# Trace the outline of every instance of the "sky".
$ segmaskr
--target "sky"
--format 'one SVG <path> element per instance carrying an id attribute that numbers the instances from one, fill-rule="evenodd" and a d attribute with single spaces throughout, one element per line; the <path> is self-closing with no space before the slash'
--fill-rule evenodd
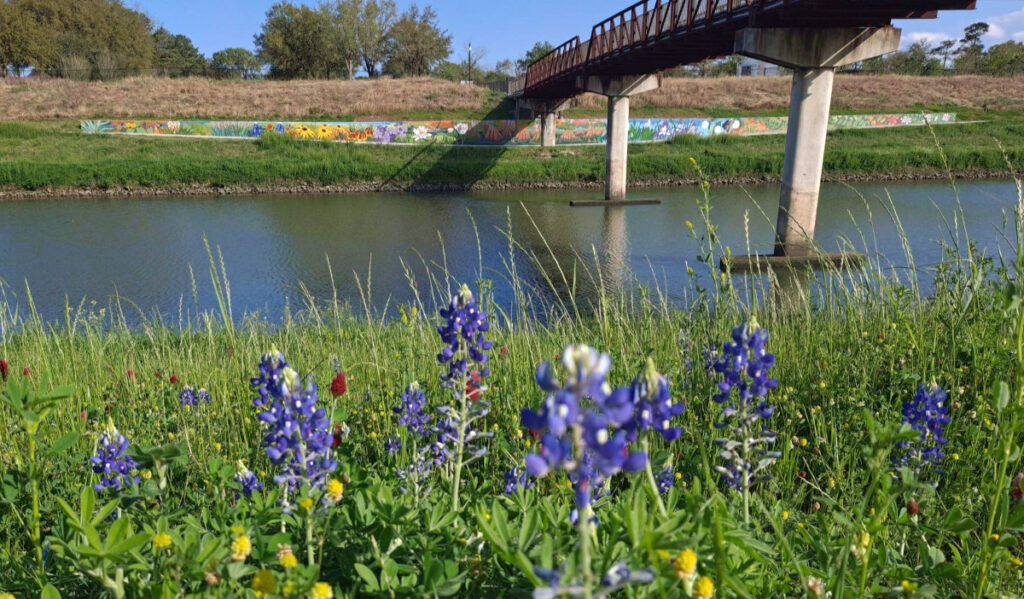
<path id="1" fill-rule="evenodd" d="M 516 0 L 512 2 L 492 0 L 421 0 L 418 5 L 430 4 L 437 12 L 439 25 L 453 35 L 453 61 L 464 58 L 467 43 L 473 45 L 475 55 L 482 48 L 486 53 L 483 63 L 489 65 L 506 58 L 519 59 L 538 41 L 547 41 L 557 45 L 577 35 L 584 37 L 594 24 L 627 7 L 633 0 Z M 130 0 L 127 3 L 149 15 L 156 24 L 190 37 L 202 53 L 209 56 L 214 52 L 229 47 L 253 48 L 253 38 L 273 0 Z M 988 44 L 1014 40 L 1024 42 L 1024 7 L 1021 0 L 978 0 L 978 9 L 973 11 L 944 11 L 937 20 L 912 20 L 895 22 L 904 30 L 903 40 L 905 47 L 919 40 L 934 44 L 945 39 L 958 39 L 966 26 L 978 21 L 988 22 L 993 28 L 985 40 Z M 396 0 L 400 10 L 407 8 L 413 0 Z"/>

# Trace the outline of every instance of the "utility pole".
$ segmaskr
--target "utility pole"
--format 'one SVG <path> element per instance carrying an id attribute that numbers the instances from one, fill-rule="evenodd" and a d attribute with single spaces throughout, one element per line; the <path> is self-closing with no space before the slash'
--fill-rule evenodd
<path id="1" fill-rule="evenodd" d="M 472 45 L 470 42 L 468 45 L 467 68 L 467 72 L 466 81 L 467 83 L 471 82 L 472 78 Z"/>

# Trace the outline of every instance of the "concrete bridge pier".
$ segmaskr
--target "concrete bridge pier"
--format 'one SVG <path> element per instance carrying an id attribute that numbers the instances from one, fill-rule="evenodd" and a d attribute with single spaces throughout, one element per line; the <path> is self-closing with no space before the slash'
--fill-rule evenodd
<path id="1" fill-rule="evenodd" d="M 809 254 L 812 250 L 835 70 L 840 67 L 899 50 L 901 30 L 891 27 L 876 28 L 806 29 L 745 29 L 736 34 L 735 52 L 789 68 L 794 71 L 777 231 L 776 256 L 800 256 Z"/>
<path id="2" fill-rule="evenodd" d="M 778 278 L 781 298 L 791 300 L 804 294 L 801 285 L 809 271 L 825 266 L 856 262 L 856 256 L 814 256 L 813 243 L 835 71 L 840 67 L 899 50 L 901 30 L 891 27 L 875 28 L 805 29 L 747 29 L 738 31 L 735 42 L 736 53 L 794 69 L 787 139 L 776 233 L 775 259 L 753 257 L 743 258 L 740 270 L 755 268 L 764 273 L 764 264 L 757 265 L 758 260 L 766 261 Z"/>
<path id="3" fill-rule="evenodd" d="M 557 122 L 563 112 L 569 105 L 571 99 L 519 99 L 517 103 L 516 118 L 522 118 L 525 112 L 526 118 L 531 119 L 539 117 L 541 121 L 541 147 L 554 147 L 556 144 Z"/>
<path id="4" fill-rule="evenodd" d="M 619 201 L 625 200 L 627 172 L 630 96 L 658 89 L 662 83 L 659 75 L 630 75 L 613 77 L 591 76 L 577 78 L 576 86 L 578 90 L 604 95 L 608 98 L 607 147 L 606 200 Z"/>

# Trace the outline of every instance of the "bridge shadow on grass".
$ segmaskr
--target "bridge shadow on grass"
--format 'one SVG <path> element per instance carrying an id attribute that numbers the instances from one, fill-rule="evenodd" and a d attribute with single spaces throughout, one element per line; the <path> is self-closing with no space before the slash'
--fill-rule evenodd
<path id="1" fill-rule="evenodd" d="M 381 184 L 380 189 L 400 187 L 410 191 L 435 191 L 439 190 L 464 191 L 472 189 L 475 185 L 484 180 L 509 149 L 509 145 L 516 140 L 523 141 L 532 134 L 528 131 L 534 120 L 514 120 L 515 106 L 513 101 L 506 99 L 491 110 L 460 138 L 469 141 L 464 145 L 443 146 L 430 144 L 418 150 L 415 155 Z"/>

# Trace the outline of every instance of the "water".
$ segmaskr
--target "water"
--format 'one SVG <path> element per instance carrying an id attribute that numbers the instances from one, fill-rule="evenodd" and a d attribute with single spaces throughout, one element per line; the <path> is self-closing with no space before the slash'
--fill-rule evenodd
<path id="1" fill-rule="evenodd" d="M 0 278 L 6 285 L 7 301 L 25 310 L 27 281 L 40 316 L 48 320 L 63 318 L 65 302 L 108 307 L 119 296 L 129 321 L 158 313 L 176 323 L 180 314 L 217 307 L 203 235 L 223 254 L 235 317 L 254 310 L 275 321 L 289 308 L 302 309 L 305 288 L 317 300 L 330 300 L 334 294 L 361 310 L 366 292 L 375 309 L 391 308 L 415 299 L 409 276 L 428 307 L 432 288 L 445 285 L 445 270 L 453 280 L 475 282 L 481 275 L 495 282 L 495 298 L 507 308 L 513 293 L 509 275 L 509 225 L 518 248 L 513 252 L 519 282 L 533 299 L 549 301 L 568 297 L 570 285 L 562 284 L 558 264 L 570 281 L 575 277 L 578 300 L 595 293 L 591 279 L 600 275 L 606 284 L 655 283 L 677 303 L 685 303 L 694 283 L 685 273 L 688 265 L 707 277 L 707 269 L 698 263 L 699 247 L 683 224 L 689 219 L 702 234 L 695 187 L 631 191 L 631 199 L 662 199 L 662 205 L 621 208 L 570 208 L 570 199 L 600 199 L 600 191 L 482 192 L 465 195 L 373 194 L 242 197 L 59 200 L 0 203 Z M 836 250 L 846 238 L 859 250 L 880 254 L 897 267 L 907 265 L 898 232 L 889 215 L 887 193 L 901 219 L 919 268 L 937 263 L 942 257 L 939 241 L 948 240 L 958 209 L 949 182 L 896 184 L 825 185 L 816 235 L 826 249 Z M 712 216 L 724 243 L 741 255 L 748 245 L 763 252 L 772 241 L 779 188 L 771 185 L 712 189 Z M 960 196 L 971 239 L 991 254 L 1004 245 L 1003 220 L 1017 202 L 1016 187 L 1010 180 L 961 183 Z M 555 280 L 555 292 L 542 274 L 546 270 Z M 595 254 L 604 266 L 593 268 Z M 332 287 L 328 258 L 335 278 Z"/>

